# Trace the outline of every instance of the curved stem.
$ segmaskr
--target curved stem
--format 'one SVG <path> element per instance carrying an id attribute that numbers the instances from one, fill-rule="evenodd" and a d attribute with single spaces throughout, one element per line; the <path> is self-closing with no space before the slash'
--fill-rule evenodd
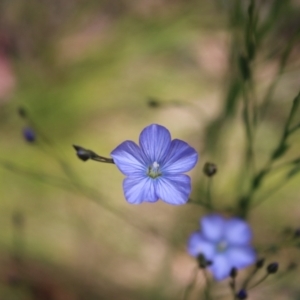
<path id="1" fill-rule="evenodd" d="M 191 291 L 195 285 L 196 283 L 198 272 L 199 268 L 197 267 L 199 266 L 195 267 L 192 273 L 191 278 L 189 283 L 185 289 L 183 295 L 182 300 L 187 300 L 189 295 Z"/>

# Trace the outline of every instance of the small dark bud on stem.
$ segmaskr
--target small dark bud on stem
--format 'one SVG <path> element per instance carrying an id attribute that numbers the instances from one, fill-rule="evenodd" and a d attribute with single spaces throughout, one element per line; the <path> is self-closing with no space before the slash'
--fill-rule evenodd
<path id="1" fill-rule="evenodd" d="M 257 260 L 256 264 L 256 268 L 259 269 L 263 267 L 264 265 L 265 260 L 266 259 L 262 258 L 258 260 Z"/>
<path id="2" fill-rule="evenodd" d="M 18 109 L 18 113 L 21 118 L 26 118 L 27 117 L 27 113 L 25 109 L 23 107 L 19 107 Z"/>
<path id="3" fill-rule="evenodd" d="M 299 228 L 295 230 L 294 235 L 295 238 L 299 238 L 300 236 L 300 228 Z"/>
<path id="4" fill-rule="evenodd" d="M 27 127 L 23 129 L 23 136 L 26 141 L 30 143 L 33 143 L 36 139 L 36 135 L 33 129 L 29 127 Z"/>
<path id="5" fill-rule="evenodd" d="M 217 167 L 214 163 L 206 162 L 203 168 L 203 171 L 206 176 L 210 177 L 214 176 L 217 172 Z"/>
<path id="6" fill-rule="evenodd" d="M 236 279 L 237 274 L 237 270 L 234 266 L 231 270 L 230 275 L 230 277 L 234 279 L 235 277 Z"/>
<path id="7" fill-rule="evenodd" d="M 278 270 L 278 268 L 279 266 L 277 262 L 274 262 L 270 264 L 267 266 L 267 272 L 270 274 L 275 274 Z"/>
<path id="8" fill-rule="evenodd" d="M 248 295 L 247 294 L 246 290 L 242 289 L 237 293 L 237 296 L 236 294 L 237 299 L 242 299 L 240 300 L 246 299 Z"/>
<path id="9" fill-rule="evenodd" d="M 154 98 L 149 98 L 147 103 L 149 107 L 154 108 L 156 108 L 160 106 L 160 104 L 158 100 Z"/>
<path id="10" fill-rule="evenodd" d="M 114 164 L 114 162 L 112 158 L 107 158 L 99 155 L 92 151 L 76 145 L 73 145 L 74 148 L 79 159 L 83 160 L 81 161 L 86 161 L 90 159 L 96 161 L 104 163 L 109 163 Z"/>
<path id="11" fill-rule="evenodd" d="M 199 268 L 204 269 L 208 266 L 209 266 L 213 263 L 210 261 L 206 260 L 206 259 L 203 254 L 200 254 L 197 258 Z"/>
<path id="12" fill-rule="evenodd" d="M 91 158 L 91 154 L 90 151 L 80 147 L 81 146 L 78 146 L 74 145 L 73 147 L 75 148 L 77 156 L 79 156 L 77 157 L 83 161 L 86 161 Z"/>

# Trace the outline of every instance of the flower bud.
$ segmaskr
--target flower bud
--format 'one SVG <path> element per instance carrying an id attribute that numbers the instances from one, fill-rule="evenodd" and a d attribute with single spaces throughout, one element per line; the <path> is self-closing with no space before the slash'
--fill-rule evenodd
<path id="1" fill-rule="evenodd" d="M 77 157 L 83 161 L 86 161 L 91 158 L 91 153 L 90 151 L 79 146 L 73 145 L 74 149 L 75 148 L 77 156 L 79 156 Z"/>
<path id="2" fill-rule="evenodd" d="M 27 117 L 27 113 L 25 109 L 23 107 L 19 107 L 18 109 L 18 113 L 21 118 L 26 118 Z"/>
<path id="3" fill-rule="evenodd" d="M 206 267 L 211 265 L 213 263 L 210 261 L 206 260 L 206 259 L 202 253 L 201 252 L 197 258 L 198 264 L 200 269 L 205 269 Z"/>
<path id="4" fill-rule="evenodd" d="M 23 136 L 26 141 L 30 143 L 33 143 L 36 139 L 36 135 L 33 129 L 29 127 L 27 127 L 23 129 Z"/>
<path id="5" fill-rule="evenodd" d="M 217 167 L 214 163 L 206 162 L 203 168 L 203 171 L 206 176 L 211 177 L 215 175 L 217 171 Z"/>
<path id="6" fill-rule="evenodd" d="M 242 299 L 240 300 L 246 299 L 248 295 L 247 294 L 246 290 L 242 289 L 237 293 L 236 297 L 237 295 L 237 299 Z"/>
<path id="7" fill-rule="evenodd" d="M 297 228 L 294 232 L 294 236 L 295 238 L 299 238 L 300 236 L 300 228 Z"/>
<path id="8" fill-rule="evenodd" d="M 153 98 L 149 98 L 147 103 L 149 107 L 154 108 L 156 108 L 160 106 L 161 105 L 159 101 L 157 99 Z"/>
<path id="9" fill-rule="evenodd" d="M 277 262 L 274 262 L 270 264 L 267 266 L 267 272 L 270 274 L 275 274 L 278 270 L 278 268 L 279 266 Z"/>
<path id="10" fill-rule="evenodd" d="M 259 269 L 263 267 L 265 260 L 264 258 L 261 258 L 257 260 L 256 264 L 256 268 Z"/>
<path id="11" fill-rule="evenodd" d="M 237 275 L 237 268 L 233 267 L 231 270 L 230 275 L 231 278 L 235 278 Z"/>

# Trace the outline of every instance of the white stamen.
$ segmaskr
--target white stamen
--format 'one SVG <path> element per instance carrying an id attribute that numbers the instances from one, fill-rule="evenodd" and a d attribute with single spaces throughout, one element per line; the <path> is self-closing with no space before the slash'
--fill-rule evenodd
<path id="1" fill-rule="evenodd" d="M 155 170 L 156 169 L 159 167 L 159 164 L 155 161 L 152 166 Z"/>
<path id="2" fill-rule="evenodd" d="M 160 176 L 161 176 L 160 167 L 160 166 L 157 161 L 153 162 L 151 166 L 149 166 L 147 174 L 149 174 L 147 175 L 154 179 Z"/>

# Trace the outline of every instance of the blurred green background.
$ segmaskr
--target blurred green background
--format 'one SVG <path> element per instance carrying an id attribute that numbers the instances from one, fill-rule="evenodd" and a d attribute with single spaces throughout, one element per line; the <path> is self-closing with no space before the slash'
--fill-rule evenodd
<path id="1" fill-rule="evenodd" d="M 183 139 L 200 152 L 199 164 L 191 173 L 194 185 L 192 198 L 203 197 L 206 178 L 201 174 L 205 161 L 214 161 L 219 169 L 213 185 L 213 201 L 217 208 L 230 210 L 240 191 L 237 187 L 244 161 L 245 136 L 241 114 L 239 72 L 235 62 L 237 43 L 243 40 L 243 29 L 248 3 L 237 5 L 237 1 L 151 0 L 132 1 L 32 0 L 0 1 L 0 120 L 1 132 L 0 177 L 0 299 L 21 299 L 181 299 L 183 291 L 189 282 L 195 262 L 186 252 L 186 242 L 190 233 L 198 228 L 198 220 L 205 211 L 200 207 L 190 204 L 181 207 L 169 206 L 160 201 L 154 204 L 128 205 L 124 198 L 122 188 L 123 176 L 114 165 L 89 162 L 84 163 L 77 159 L 72 145 L 77 144 L 108 157 L 110 152 L 125 139 L 137 141 L 142 129 L 153 122 L 166 126 L 174 138 Z M 299 37 L 295 38 L 284 70 L 278 73 L 278 63 L 290 39 L 300 27 L 300 1 L 271 1 L 256 1 L 263 21 L 259 51 L 254 62 L 256 95 L 258 103 L 275 79 L 272 101 L 255 137 L 256 165 L 263 164 L 279 138 L 293 98 L 299 91 L 300 74 Z M 292 180 L 265 202 L 251 212 L 249 220 L 253 228 L 255 245 L 264 246 L 274 243 L 286 226 L 299 227 L 299 175 Z M 299 299 L 298 273 L 296 272 L 260 286 L 252 292 L 251 299 L 271 299 L 270 295 L 276 295 L 276 299 Z M 277 253 L 267 259 L 279 261 L 283 269 L 300 258 L 294 250 Z M 299 157 L 300 136 L 297 132 L 290 141 L 293 146 L 284 159 Z M 36 143 L 27 143 L 22 136 L 22 128 L 30 126 L 37 132 Z M 280 173 L 269 179 L 265 186 L 277 186 Z M 225 284 L 221 284 L 220 293 L 226 298 L 230 293 Z M 17 114 L 20 107 L 26 110 L 28 119 L 22 118 Z M 203 285 L 203 278 L 199 275 L 199 283 L 193 298 Z M 239 17 L 234 14 L 235 10 L 244 13 Z"/>

